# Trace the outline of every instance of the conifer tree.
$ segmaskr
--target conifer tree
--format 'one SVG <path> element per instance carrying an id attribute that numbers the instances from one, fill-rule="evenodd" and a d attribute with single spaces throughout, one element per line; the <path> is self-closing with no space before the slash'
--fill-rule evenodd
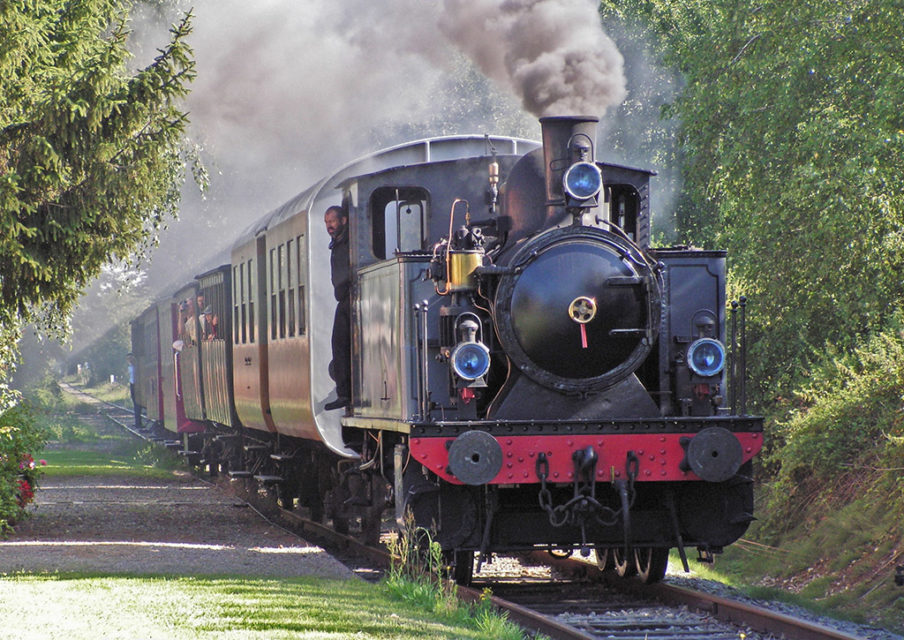
<path id="1" fill-rule="evenodd" d="M 24 323 L 40 319 L 52 324 L 64 321 L 82 291 L 108 260 L 133 258 L 147 248 L 166 219 L 175 214 L 185 170 L 184 136 L 188 117 L 178 106 L 194 76 L 194 62 L 187 38 L 191 30 L 191 13 L 171 28 L 170 40 L 146 68 L 129 71 L 128 2 L 121 0 L 12 0 L 0 3 L 0 330 L 3 334 L 0 366 Z"/>

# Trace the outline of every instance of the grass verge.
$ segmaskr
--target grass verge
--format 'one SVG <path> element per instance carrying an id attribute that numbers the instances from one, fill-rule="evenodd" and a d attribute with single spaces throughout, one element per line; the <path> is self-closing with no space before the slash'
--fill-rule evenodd
<path id="1" fill-rule="evenodd" d="M 841 509 L 832 517 L 790 532 L 788 545 L 773 546 L 756 543 L 756 529 L 749 532 L 750 537 L 726 548 L 712 567 L 691 561 L 692 574 L 699 578 L 715 580 L 733 587 L 752 598 L 793 604 L 816 614 L 879 627 L 898 634 L 904 634 L 904 588 L 894 585 L 895 564 L 901 562 L 898 551 L 901 539 L 890 539 L 887 533 L 900 527 L 898 514 L 871 505 L 853 503 Z M 669 564 L 680 568 L 680 561 L 674 553 Z"/>
<path id="2" fill-rule="evenodd" d="M 105 638 L 132 638 L 176 640 L 217 638 L 266 639 L 298 638 L 313 639 L 486 639 L 500 637 L 479 631 L 472 622 L 450 619 L 393 597 L 386 586 L 351 580 L 204 578 L 187 576 L 171 577 L 49 576 L 19 575 L 0 578 L 0 620 L 11 622 L 22 619 L 26 607 L 29 629 L 39 629 L 41 637 L 74 640 Z"/>
<path id="3" fill-rule="evenodd" d="M 377 639 L 437 638 L 486 640 L 517 639 L 524 637 L 520 630 L 495 612 L 488 602 L 470 608 L 436 590 L 432 584 L 402 578 L 377 584 L 354 580 L 344 581 L 316 579 L 249 579 L 240 577 L 43 574 L 18 573 L 0 576 L 0 621 L 13 629 L 27 618 L 29 630 L 39 630 L 41 637 L 71 640 L 106 638 L 181 639 L 234 638 Z M 42 456 L 47 462 L 46 477 L 166 476 L 185 471 L 180 460 L 165 448 L 140 441 L 107 420 L 97 419 L 95 412 L 64 394 L 49 402 L 45 398 L 41 420 L 51 434 L 51 444 Z"/>

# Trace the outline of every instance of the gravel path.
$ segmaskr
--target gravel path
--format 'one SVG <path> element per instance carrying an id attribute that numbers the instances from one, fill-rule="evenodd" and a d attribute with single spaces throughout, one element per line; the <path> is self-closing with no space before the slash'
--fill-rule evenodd
<path id="1" fill-rule="evenodd" d="M 0 574 L 15 572 L 68 572 L 215 575 L 239 575 L 253 577 L 285 577 L 308 576 L 345 579 L 355 577 L 354 573 L 319 547 L 264 519 L 243 501 L 183 470 L 161 480 L 129 476 L 90 476 L 43 479 L 30 510 L 31 517 L 18 524 L 14 533 L 0 540 Z M 84 418 L 101 430 L 112 429 L 100 416 Z"/>
<path id="2" fill-rule="evenodd" d="M 321 549 L 268 522 L 242 502 L 186 474 L 160 481 L 122 477 L 45 480 L 38 493 L 32 517 L 19 524 L 14 535 L 0 542 L 0 574 L 18 571 L 39 572 L 71 572 L 271 576 L 275 577 L 312 576 L 349 579 L 355 574 Z"/>

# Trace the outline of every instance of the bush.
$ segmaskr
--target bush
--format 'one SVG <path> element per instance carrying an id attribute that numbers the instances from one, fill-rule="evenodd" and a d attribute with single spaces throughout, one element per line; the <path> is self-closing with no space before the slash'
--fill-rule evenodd
<path id="1" fill-rule="evenodd" d="M 33 454 L 42 449 L 46 441 L 46 434 L 38 425 L 31 410 L 25 404 L 19 404 L 6 410 L 0 417 L 0 533 L 5 533 L 26 515 L 25 507 L 32 501 L 42 473 L 40 467 L 45 462 L 34 460 Z"/>
<path id="2" fill-rule="evenodd" d="M 897 326 L 868 337 L 850 353 L 829 349 L 810 373 L 810 384 L 797 392 L 796 408 L 788 420 L 777 425 L 775 435 L 781 444 L 766 456 L 765 464 L 777 471 L 767 491 L 766 529 L 780 532 L 800 519 L 800 514 L 829 499 L 842 504 L 824 505 L 826 509 L 837 508 L 857 495 L 862 484 L 885 476 L 884 483 L 894 492 L 904 440 L 904 335 Z M 889 496 L 897 500 L 903 496 Z"/>

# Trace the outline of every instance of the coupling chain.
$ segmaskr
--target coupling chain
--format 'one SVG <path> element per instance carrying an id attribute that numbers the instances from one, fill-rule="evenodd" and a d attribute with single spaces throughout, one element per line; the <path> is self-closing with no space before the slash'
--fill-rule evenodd
<path id="1" fill-rule="evenodd" d="M 614 526 L 618 521 L 618 512 L 600 503 L 596 500 L 592 486 L 592 475 L 590 485 L 581 487 L 576 479 L 575 484 L 575 492 L 572 498 L 561 504 L 554 507 L 550 488 L 546 485 L 549 474 L 549 463 L 545 453 L 539 452 L 535 469 L 541 485 L 538 495 L 539 505 L 548 515 L 550 524 L 554 527 L 561 527 L 569 524 L 583 528 L 588 517 L 592 517 L 596 522 L 603 526 Z"/>

